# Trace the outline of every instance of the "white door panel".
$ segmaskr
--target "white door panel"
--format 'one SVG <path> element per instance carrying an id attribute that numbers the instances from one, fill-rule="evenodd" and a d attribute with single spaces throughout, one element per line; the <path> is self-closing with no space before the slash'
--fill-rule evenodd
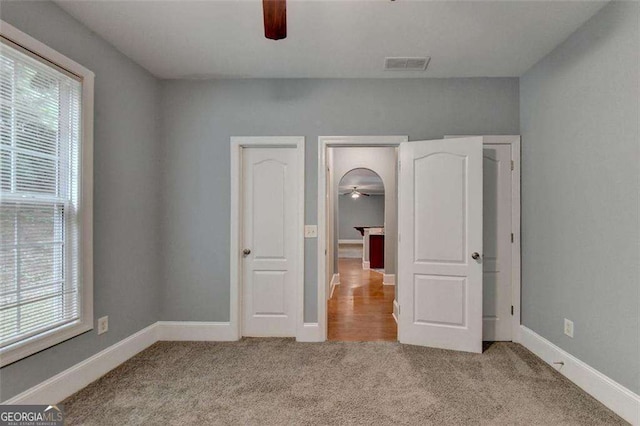
<path id="1" fill-rule="evenodd" d="M 414 253 L 416 262 L 435 262 L 443 264 L 455 264 L 464 263 L 466 258 L 465 217 L 465 205 L 466 201 L 465 190 L 467 160 L 466 156 L 460 156 L 442 152 L 437 152 L 421 158 L 414 159 L 414 194 L 415 248 Z"/>
<path id="2" fill-rule="evenodd" d="M 506 144 L 483 144 L 483 197 L 483 241 L 484 247 L 483 270 L 483 339 L 490 341 L 512 341 L 511 312 L 511 228 L 511 146 Z"/>
<path id="3" fill-rule="evenodd" d="M 296 181 L 297 173 L 296 150 L 292 148 L 244 148 L 242 158 L 243 175 L 242 173 L 243 248 L 250 251 L 243 259 L 243 336 L 295 336 L 295 313 L 297 264 L 296 243 L 298 224 Z"/>
<path id="4" fill-rule="evenodd" d="M 398 279 L 400 304 L 399 341 L 405 343 L 481 353 L 482 347 L 482 259 L 472 259 L 472 252 L 482 253 L 482 180 L 482 137 L 456 139 L 406 142 L 400 145 L 401 166 L 399 184 L 399 222 L 400 226 Z"/>

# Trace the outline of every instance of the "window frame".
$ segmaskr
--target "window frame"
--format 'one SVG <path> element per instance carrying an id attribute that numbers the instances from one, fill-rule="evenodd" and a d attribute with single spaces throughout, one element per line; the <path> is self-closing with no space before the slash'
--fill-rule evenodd
<path id="1" fill-rule="evenodd" d="M 78 274 L 81 312 L 78 320 L 26 338 L 0 349 L 0 367 L 10 364 L 93 329 L 93 161 L 93 127 L 94 105 L 94 73 L 86 68 L 4 21 L 0 20 L 0 36 L 12 42 L 52 65 L 80 78 L 82 91 L 81 98 L 81 114 L 79 174 L 78 179 L 78 251 L 79 255 Z"/>

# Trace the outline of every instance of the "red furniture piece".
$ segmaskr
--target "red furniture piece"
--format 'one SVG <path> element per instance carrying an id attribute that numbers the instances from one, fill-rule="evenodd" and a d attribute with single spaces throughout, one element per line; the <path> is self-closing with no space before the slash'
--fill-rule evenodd
<path id="1" fill-rule="evenodd" d="M 369 235 L 369 251 L 370 269 L 384 269 L 384 235 Z"/>

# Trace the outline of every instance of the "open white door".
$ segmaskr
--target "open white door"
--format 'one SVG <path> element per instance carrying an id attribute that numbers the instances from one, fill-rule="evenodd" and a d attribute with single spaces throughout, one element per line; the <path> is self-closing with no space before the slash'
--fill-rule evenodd
<path id="1" fill-rule="evenodd" d="M 399 199 L 398 289 L 400 306 L 398 340 L 402 343 L 478 353 L 482 351 L 482 308 L 483 178 L 483 137 L 469 137 L 454 139 L 404 142 L 400 144 Z"/>

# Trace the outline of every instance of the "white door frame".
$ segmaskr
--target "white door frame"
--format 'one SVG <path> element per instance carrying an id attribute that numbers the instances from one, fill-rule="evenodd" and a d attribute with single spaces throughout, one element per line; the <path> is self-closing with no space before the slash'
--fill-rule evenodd
<path id="1" fill-rule="evenodd" d="M 511 320 L 512 326 L 512 340 L 519 343 L 521 340 L 520 334 L 521 316 L 521 197 L 521 183 L 520 160 L 521 138 L 519 135 L 447 135 L 443 138 L 455 138 L 471 136 L 484 136 L 484 144 L 502 144 L 511 146 L 511 159 L 512 163 L 511 184 L 512 231 L 513 235 L 513 242 L 511 246 L 512 269 L 511 274 L 513 315 Z"/>
<path id="2" fill-rule="evenodd" d="M 326 272 L 326 256 L 325 251 L 328 247 L 326 239 L 327 227 L 326 206 L 327 148 L 332 147 L 398 147 L 400 143 L 408 141 L 408 136 L 318 136 L 318 213 L 317 270 L 317 316 L 319 332 L 318 341 L 325 341 L 327 337 L 327 325 Z"/>
<path id="3" fill-rule="evenodd" d="M 304 286 L 304 221 L 305 155 L 304 150 L 305 138 L 301 136 L 283 136 L 281 137 L 231 137 L 230 157 L 231 179 L 230 230 L 230 325 L 236 339 L 242 338 L 242 269 L 241 265 L 242 211 L 241 201 L 242 197 L 242 149 L 251 147 L 268 148 L 295 148 L 297 152 L 298 170 L 298 176 L 296 177 L 298 197 L 298 229 L 296 257 L 297 267 L 296 304 L 296 337 L 300 336 L 303 330 Z"/>

